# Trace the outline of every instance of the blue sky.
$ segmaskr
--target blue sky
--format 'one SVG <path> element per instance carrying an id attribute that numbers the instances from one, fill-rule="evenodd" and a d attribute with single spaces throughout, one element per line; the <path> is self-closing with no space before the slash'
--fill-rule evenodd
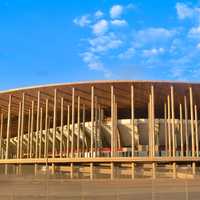
<path id="1" fill-rule="evenodd" d="M 172 80 L 200 81 L 200 1 L 150 0 L 75 0 L 71 1 L 65 0 L 0 0 L 0 70 L 1 79 L 0 90 L 4 89 L 50 83 L 79 81 L 83 80 L 116 79 Z"/>

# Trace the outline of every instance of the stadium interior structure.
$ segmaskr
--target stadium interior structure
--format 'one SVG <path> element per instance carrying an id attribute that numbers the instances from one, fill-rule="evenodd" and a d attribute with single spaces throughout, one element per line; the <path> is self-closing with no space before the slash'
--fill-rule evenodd
<path id="1" fill-rule="evenodd" d="M 197 176 L 199 172 L 199 134 L 200 100 L 200 84 L 196 83 L 153 81 L 93 81 L 89 82 L 82 82 L 48 85 L 17 89 L 0 92 L 0 163 L 1 171 L 6 174 L 15 173 L 19 174 L 23 173 L 24 166 L 36 174 L 42 171 L 53 173 L 68 173 L 71 178 L 85 173 L 92 179 L 102 173 L 107 175 L 112 179 L 123 176 L 132 178 L 143 177 L 167 177 L 176 178 Z"/>

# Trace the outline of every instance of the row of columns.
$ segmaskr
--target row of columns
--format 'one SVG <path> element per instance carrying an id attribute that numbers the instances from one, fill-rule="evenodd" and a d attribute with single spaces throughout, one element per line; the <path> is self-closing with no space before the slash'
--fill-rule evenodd
<path id="1" fill-rule="evenodd" d="M 185 95 L 184 98 L 184 110 L 185 112 L 183 120 L 183 108 L 181 103 L 179 103 L 179 136 L 175 131 L 175 127 L 174 100 L 174 96 L 173 87 L 171 87 L 171 100 L 170 102 L 170 97 L 168 94 L 167 99 L 167 107 L 165 102 L 164 106 L 164 110 L 165 128 L 165 149 L 168 156 L 171 156 L 175 157 L 176 156 L 177 144 L 177 137 L 181 138 L 180 139 L 180 155 L 184 157 L 184 152 L 185 156 L 189 156 L 189 133 L 188 135 L 189 130 L 191 134 L 191 149 L 192 155 L 190 156 L 199 156 L 199 142 L 198 123 L 197 106 L 193 104 L 193 99 L 192 90 L 191 86 L 189 89 L 190 109 L 190 130 L 188 128 L 188 117 L 187 100 Z M 184 143 L 184 138 L 185 140 L 185 146 Z M 183 131 L 183 127 L 184 129 L 186 131 Z M 185 152 L 184 150 L 184 145 L 185 147 Z M 185 134 L 185 139 L 184 137 Z"/>
<path id="2" fill-rule="evenodd" d="M 39 90 L 38 92 L 37 101 L 36 128 L 34 137 L 34 129 L 35 117 L 34 113 L 35 107 L 35 103 L 33 100 L 31 107 L 28 111 L 28 132 L 27 141 L 24 140 L 24 136 L 25 124 L 24 126 L 25 115 L 24 111 L 25 105 L 25 93 L 22 94 L 22 100 L 19 104 L 17 138 L 16 153 L 16 157 L 20 159 L 24 157 L 23 152 L 26 151 L 27 157 L 33 157 L 38 158 L 42 157 L 42 150 L 44 153 L 44 157 L 47 157 L 49 152 L 49 138 L 50 118 L 48 109 L 49 105 L 48 99 L 46 99 L 46 105 L 45 118 L 43 114 L 43 108 L 40 106 L 41 102 L 40 98 L 41 94 Z M 72 88 L 72 104 L 67 106 L 67 132 L 68 134 L 66 143 L 67 149 L 66 155 L 69 156 L 74 157 L 75 153 L 75 117 L 77 112 L 77 128 L 76 155 L 79 156 L 81 147 L 85 152 L 85 105 L 83 105 L 82 110 L 83 118 L 81 123 L 80 112 L 81 114 L 81 97 L 78 95 L 77 108 L 75 106 L 75 88 Z M 167 96 L 167 102 L 164 102 L 164 115 L 165 129 L 164 133 L 165 143 L 165 149 L 168 156 L 176 156 L 177 141 L 176 139 L 177 135 L 175 132 L 174 87 L 170 86 L 170 95 Z M 54 91 L 53 118 L 52 155 L 53 159 L 57 156 L 56 152 L 59 148 L 59 157 L 63 156 L 64 143 L 63 126 L 64 99 L 62 96 L 60 101 L 61 103 L 60 132 L 60 144 L 58 149 L 56 144 L 57 126 L 57 88 Z M 98 113 L 98 106 L 93 85 L 91 87 L 91 124 L 90 147 L 90 156 L 94 158 L 97 154 L 97 143 L 98 133 L 97 129 L 98 125 L 98 119 L 101 115 L 101 108 Z M 192 157 L 199 156 L 199 146 L 197 110 L 197 106 L 193 104 L 193 100 L 192 87 L 189 88 L 190 111 L 191 143 Z M 148 104 L 149 150 L 149 156 L 151 157 L 155 156 L 155 113 L 154 86 L 151 85 Z M 117 99 L 113 85 L 111 85 L 111 157 L 116 156 L 116 152 L 118 147 L 117 124 Z M 181 145 L 181 156 L 184 156 L 183 122 L 185 121 L 184 125 L 185 131 L 185 148 L 186 156 L 189 156 L 188 125 L 188 121 L 187 100 L 185 95 L 184 98 L 185 117 L 183 121 L 183 114 L 182 103 L 179 104 L 180 118 L 180 126 L 179 128 Z M 135 111 L 134 104 L 135 100 L 134 91 L 134 85 L 131 85 L 131 128 L 132 126 L 131 135 L 131 153 L 133 158 L 135 155 Z M 11 110 L 12 94 L 9 98 L 7 120 L 6 145 L 5 152 L 5 159 L 9 158 L 11 115 Z M 3 113 L 1 113 L 1 134 L 3 134 L 3 120 L 4 118 Z M 1 136 L 0 142 L 1 152 L 2 150 L 2 137 Z M 43 129 L 45 129 L 45 138 L 43 138 Z M 45 127 L 43 127 L 43 121 L 45 121 Z M 27 142 L 26 150 L 24 143 Z M 83 134 L 81 135 L 81 126 Z M 82 141 L 80 145 L 81 138 L 82 137 Z"/>
<path id="3" fill-rule="evenodd" d="M 16 139 L 16 158 L 20 159 L 24 157 L 25 152 L 27 158 L 41 158 L 43 150 L 43 156 L 46 157 L 49 155 L 50 123 L 52 118 L 49 112 L 49 101 L 50 100 L 46 99 L 46 105 L 45 118 L 43 112 L 43 107 L 40 106 L 41 102 L 41 94 L 38 90 L 37 101 L 37 107 L 35 101 L 31 101 L 31 107 L 28 111 L 27 138 L 27 142 L 25 139 L 25 127 L 24 123 L 25 117 L 25 94 L 23 93 L 21 102 L 19 102 L 18 121 L 18 127 Z M 75 88 L 72 88 L 72 100 L 71 105 L 67 105 L 67 131 L 66 152 L 66 156 L 69 157 L 69 156 L 74 157 L 75 155 L 75 115 L 76 117 L 75 108 Z M 61 97 L 61 107 L 60 128 L 61 126 L 60 135 L 60 144 L 58 149 L 56 144 L 57 126 L 58 128 L 57 119 L 57 88 L 54 91 L 53 116 L 52 141 L 52 155 L 51 157 L 55 158 L 57 150 L 59 149 L 59 156 L 62 157 L 63 155 L 64 138 L 63 131 L 64 123 L 63 125 L 64 111 L 64 99 L 65 98 Z M 101 115 L 101 108 L 97 109 L 97 99 L 94 95 L 94 86 L 91 89 L 91 128 L 90 147 L 90 151 L 91 157 L 95 156 L 97 152 L 97 144 L 98 122 Z M 76 155 L 80 156 L 80 150 L 85 153 L 86 147 L 88 148 L 85 143 L 86 139 L 85 129 L 86 112 L 86 108 L 85 104 L 82 104 L 82 111 L 81 108 L 81 98 L 82 97 L 78 96 L 77 111 L 77 129 L 78 131 L 76 144 Z M 1 112 L 1 129 L 0 148 L 2 152 L 3 146 L 3 141 L 7 142 L 5 143 L 5 154 L 4 158 L 9 160 L 10 144 L 10 137 L 11 117 L 11 113 L 12 95 L 10 95 L 9 98 L 7 120 L 7 132 L 5 140 L 3 137 L 4 118 L 4 114 L 5 113 Z M 36 120 L 35 117 L 35 106 L 36 108 Z M 43 120 L 45 123 L 45 127 L 43 127 Z M 82 112 L 82 123 L 81 120 L 81 110 Z M 82 139 L 80 134 L 82 131 Z M 37 127 L 34 129 L 35 125 Z M 45 138 L 42 136 L 45 135 Z M 82 140 L 80 145 L 81 138 Z M 44 146 L 42 149 L 42 145 Z"/>

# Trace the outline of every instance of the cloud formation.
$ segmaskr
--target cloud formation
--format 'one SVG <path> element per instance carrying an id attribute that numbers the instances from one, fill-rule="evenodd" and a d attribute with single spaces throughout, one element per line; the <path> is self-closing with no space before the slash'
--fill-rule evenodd
<path id="1" fill-rule="evenodd" d="M 127 24 L 126 20 L 122 20 L 116 19 L 114 20 L 112 20 L 111 23 L 112 25 L 119 26 L 126 26 Z"/>
<path id="2" fill-rule="evenodd" d="M 161 27 L 151 27 L 141 30 L 137 31 L 134 37 L 135 37 L 136 42 L 140 45 L 143 45 L 147 43 L 161 42 L 164 42 L 169 39 L 173 37 L 176 33 L 176 31 L 174 30 L 168 29 Z"/>
<path id="3" fill-rule="evenodd" d="M 121 17 L 124 9 L 124 7 L 120 5 L 113 5 L 110 9 L 108 13 L 103 12 L 100 10 L 98 10 L 92 14 L 84 15 L 81 17 L 73 19 L 75 24 L 81 27 L 86 27 L 91 29 L 91 34 L 88 39 L 84 39 L 86 48 L 80 54 L 81 57 L 84 63 L 86 63 L 90 70 L 94 70 L 103 72 L 105 77 L 113 75 L 111 71 L 107 69 L 103 61 L 101 60 L 105 60 L 104 58 L 109 55 L 109 52 L 116 50 L 116 51 L 122 46 L 124 42 L 120 34 L 117 34 L 117 29 L 128 25 L 127 21 Z M 130 10 L 134 6 L 131 4 L 126 7 Z M 88 16 L 94 16 L 93 18 Z"/>
<path id="4" fill-rule="evenodd" d="M 93 33 L 97 35 L 102 34 L 104 34 L 108 29 L 108 22 L 105 20 L 103 19 L 97 22 L 97 23 L 93 25 Z"/>
<path id="5" fill-rule="evenodd" d="M 95 16 L 96 18 L 100 18 L 105 14 L 101 11 L 99 10 L 95 12 Z"/>
<path id="6" fill-rule="evenodd" d="M 83 15 L 83 16 L 76 18 L 73 20 L 74 24 L 75 24 L 81 27 L 84 27 L 90 24 L 92 22 L 89 20 L 89 16 L 87 15 Z"/>
<path id="7" fill-rule="evenodd" d="M 147 49 L 143 50 L 143 55 L 144 57 L 155 56 L 162 54 L 165 52 L 164 48 L 160 47 L 161 48 L 157 48 Z"/>
<path id="8" fill-rule="evenodd" d="M 123 12 L 123 6 L 119 5 L 113 5 L 110 10 L 110 17 L 114 19 L 117 18 L 121 17 L 121 16 Z"/>
<path id="9" fill-rule="evenodd" d="M 192 27 L 189 31 L 188 36 L 192 38 L 195 38 L 200 39 L 200 26 L 196 26 L 198 27 Z"/>
<path id="10" fill-rule="evenodd" d="M 93 52 L 105 52 L 111 49 L 114 49 L 119 47 L 122 43 L 122 41 L 118 38 L 117 37 L 114 33 L 109 33 L 106 35 L 98 36 L 94 38 L 90 39 L 89 38 L 90 50 Z"/>
<path id="11" fill-rule="evenodd" d="M 192 8 L 191 8 L 184 3 L 177 2 L 175 7 L 176 7 L 178 18 L 182 20 L 186 18 L 190 18 L 194 16 L 194 14 L 195 10 Z"/>
<path id="12" fill-rule="evenodd" d="M 147 26 L 141 25 L 133 26 L 133 23 L 125 16 L 129 12 L 135 12 L 136 8 L 134 4 L 126 5 L 113 5 L 106 11 L 97 10 L 96 12 L 75 19 L 74 23 L 80 26 L 89 28 L 90 32 L 87 38 L 84 38 L 85 43 L 81 53 L 80 54 L 83 61 L 88 67 L 91 70 L 95 70 L 103 73 L 105 77 L 111 77 L 113 74 L 109 64 L 113 64 L 115 67 L 115 71 L 120 69 L 123 71 L 122 63 L 125 63 L 129 66 L 137 66 L 137 69 L 144 70 L 155 69 L 152 71 L 160 71 L 166 77 L 170 79 L 182 79 L 186 80 L 192 78 L 197 78 L 198 74 L 200 78 L 200 55 L 200 8 L 192 4 L 188 4 L 181 2 L 177 2 L 174 6 L 174 17 L 178 25 L 174 26 Z"/>
<path id="13" fill-rule="evenodd" d="M 101 70 L 103 67 L 103 65 L 99 60 L 98 56 L 97 56 L 91 52 L 85 52 L 81 54 L 81 56 L 83 59 L 83 60 L 87 65 L 88 63 L 89 68 L 93 70 Z"/>
<path id="14" fill-rule="evenodd" d="M 129 59 L 133 57 L 136 51 L 133 47 L 129 47 L 125 52 L 121 52 L 119 55 L 119 58 L 122 59 Z"/>

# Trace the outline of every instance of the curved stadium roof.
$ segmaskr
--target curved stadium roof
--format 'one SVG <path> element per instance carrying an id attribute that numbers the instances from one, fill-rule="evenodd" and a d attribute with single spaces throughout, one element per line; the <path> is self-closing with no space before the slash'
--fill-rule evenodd
<path id="1" fill-rule="evenodd" d="M 58 84 L 54 84 L 31 87 L 22 88 L 4 91 L 0 91 L 0 107 L 3 112 L 7 113 L 8 105 L 9 95 L 12 95 L 11 117 L 13 121 L 17 120 L 19 104 L 22 100 L 23 92 L 25 95 L 25 116 L 27 116 L 33 100 L 37 104 L 38 91 L 40 91 L 40 106 L 45 108 L 45 102 L 48 97 L 49 101 L 49 112 L 53 113 L 54 94 L 54 90 L 57 89 L 57 103 L 58 111 L 59 113 L 60 101 L 61 97 L 65 98 L 64 99 L 64 112 L 68 110 L 66 105 L 71 105 L 72 97 L 72 88 L 75 88 L 75 106 L 77 106 L 77 97 L 80 96 L 81 98 L 81 105 L 85 104 L 88 115 L 88 121 L 90 117 L 91 97 L 91 86 L 94 86 L 94 93 L 97 98 L 98 103 L 109 115 L 111 104 L 111 86 L 113 85 L 117 103 L 118 105 L 118 118 L 130 118 L 131 95 L 130 88 L 133 83 L 134 87 L 134 102 L 135 112 L 136 118 L 147 118 L 148 114 L 148 109 L 147 108 L 150 91 L 152 85 L 154 86 L 155 106 L 155 117 L 163 117 L 164 104 L 167 99 L 167 95 L 170 95 L 170 87 L 173 86 L 174 88 L 175 106 L 175 113 L 177 118 L 179 116 L 178 111 L 180 103 L 183 103 L 184 96 L 186 96 L 188 100 L 188 107 L 189 105 L 189 88 L 191 85 L 193 92 L 193 100 L 199 109 L 200 107 L 200 84 L 198 83 L 177 82 L 167 81 L 143 81 L 125 80 L 123 81 L 97 81 L 79 82 Z M 35 108 L 35 112 L 37 111 Z"/>

